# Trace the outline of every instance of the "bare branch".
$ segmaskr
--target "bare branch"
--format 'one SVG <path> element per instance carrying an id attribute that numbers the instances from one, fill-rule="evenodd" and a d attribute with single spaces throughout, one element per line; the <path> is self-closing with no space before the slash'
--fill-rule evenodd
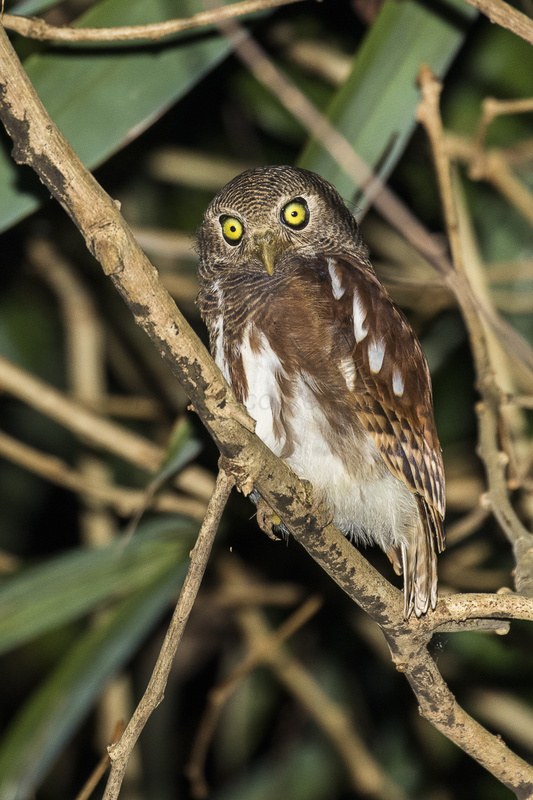
<path id="1" fill-rule="evenodd" d="M 41 477 L 78 494 L 83 498 L 98 502 L 113 509 L 118 515 L 127 516 L 134 515 L 146 500 L 146 491 L 132 489 L 107 482 L 97 481 L 77 470 L 70 467 L 58 457 L 46 454 L 0 431 L 0 455 Z M 202 501 L 163 492 L 150 500 L 149 507 L 162 513 L 176 513 L 187 514 L 201 521 L 204 515 L 206 506 Z"/>
<path id="2" fill-rule="evenodd" d="M 298 2 L 302 0 L 242 0 L 241 2 L 198 13 L 188 18 L 170 20 L 158 23 L 130 26 L 99 28 L 79 28 L 54 26 L 38 18 L 7 14 L 3 14 L 2 21 L 5 28 L 16 32 L 23 36 L 43 41 L 48 40 L 67 42 L 104 42 L 145 40 L 156 41 L 186 30 L 215 24 L 223 20 Z"/>
<path id="3" fill-rule="evenodd" d="M 467 0 L 471 5 L 479 10 L 489 18 L 491 22 L 499 25 L 515 34 L 531 44 L 533 44 L 533 21 L 528 17 L 502 0 Z"/>
<path id="4" fill-rule="evenodd" d="M 422 67 L 420 74 L 423 98 L 418 111 L 418 117 L 426 129 L 432 148 L 455 270 L 455 280 L 451 285 L 454 290 L 468 330 L 476 369 L 477 385 L 483 399 L 477 406 L 479 428 L 480 454 L 486 469 L 491 507 L 502 528 L 512 545 L 516 562 L 515 581 L 518 592 L 533 596 L 533 537 L 522 524 L 510 502 L 507 488 L 506 471 L 508 460 L 500 445 L 501 406 L 505 401 L 505 394 L 496 382 L 483 322 L 479 314 L 479 304 L 466 272 L 458 217 L 453 195 L 449 155 L 445 142 L 439 108 L 441 85 L 426 67 Z"/>
<path id="5" fill-rule="evenodd" d="M 190 564 L 173 616 L 147 688 L 140 702 L 119 741 L 108 749 L 112 765 L 103 800 L 116 800 L 119 794 L 129 757 L 144 727 L 152 712 L 162 701 L 171 667 L 199 589 L 219 523 L 228 498 L 235 483 L 234 479 L 221 470 L 218 475 L 213 494 L 211 499 L 194 548 L 191 553 Z"/>

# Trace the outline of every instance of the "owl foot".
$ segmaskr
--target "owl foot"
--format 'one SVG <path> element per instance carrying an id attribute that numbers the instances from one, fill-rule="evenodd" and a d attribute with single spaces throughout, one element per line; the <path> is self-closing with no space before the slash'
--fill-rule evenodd
<path id="1" fill-rule="evenodd" d="M 272 540 L 278 541 L 282 538 L 276 534 L 275 529 L 279 530 L 282 523 L 279 517 L 261 497 L 257 501 L 257 507 L 256 516 L 257 522 L 261 530 Z"/>

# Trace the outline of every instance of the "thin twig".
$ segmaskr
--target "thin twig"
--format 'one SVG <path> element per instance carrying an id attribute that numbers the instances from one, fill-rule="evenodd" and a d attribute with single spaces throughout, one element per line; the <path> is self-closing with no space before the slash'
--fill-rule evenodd
<path id="1" fill-rule="evenodd" d="M 143 696 L 119 741 L 108 749 L 112 765 L 103 800 L 116 800 L 119 794 L 130 754 L 151 714 L 163 699 L 168 677 L 189 616 L 191 612 L 203 577 L 219 523 L 227 501 L 235 482 L 233 477 L 220 470 L 216 481 L 215 488 L 195 545 L 191 553 L 190 564 L 173 616 L 147 688 Z"/>
<path id="2" fill-rule="evenodd" d="M 158 470 L 165 455 L 165 450 L 139 434 L 104 417 L 100 414 L 69 398 L 53 387 L 0 356 L 0 389 L 9 393 L 66 427 L 79 437 L 150 472 Z M 212 489 L 212 480 L 210 474 L 196 466 L 188 468 L 175 478 L 176 487 L 207 500 Z"/>
<path id="3" fill-rule="evenodd" d="M 533 596 L 533 537 L 522 524 L 510 502 L 507 487 L 506 471 L 507 461 L 500 449 L 501 404 L 505 402 L 505 395 L 496 382 L 483 323 L 478 314 L 479 305 L 468 279 L 464 263 L 460 229 L 453 193 L 449 155 L 446 147 L 439 108 L 441 84 L 425 66 L 420 73 L 423 98 L 418 111 L 418 117 L 426 129 L 432 148 L 455 270 L 456 281 L 452 284 L 468 330 L 476 369 L 477 385 L 483 399 L 476 407 L 479 424 L 480 454 L 485 466 L 492 509 L 501 526 L 512 545 L 516 563 L 515 580 L 517 591 Z"/>
<path id="4" fill-rule="evenodd" d="M 170 20 L 158 23 L 130 26 L 99 28 L 88 28 L 60 27 L 52 25 L 38 18 L 7 14 L 3 14 L 3 24 L 6 29 L 14 31 L 25 37 L 42 41 L 46 40 L 74 42 L 103 42 L 145 40 L 156 41 L 183 31 L 199 27 L 217 24 L 219 21 L 298 2 L 302 0 L 241 0 L 243 1 L 208 11 L 200 12 L 188 18 Z"/>
<path id="5" fill-rule="evenodd" d="M 533 44 L 533 21 L 528 17 L 502 0 L 468 0 L 466 1 L 479 10 L 489 18 L 491 22 L 499 25 L 515 34 L 531 44 Z"/>
<path id="6" fill-rule="evenodd" d="M 500 152 L 492 150 L 487 153 L 481 163 L 477 162 L 477 168 L 479 172 L 475 175 L 483 178 L 493 185 L 511 205 L 515 207 L 533 227 L 533 195 L 524 182 L 520 181 L 509 167 L 506 160 Z"/>
<path id="7" fill-rule="evenodd" d="M 76 797 L 75 800 L 89 800 L 99 782 L 105 774 L 110 765 L 109 753 L 107 751 L 97 765 Z M 125 725 L 120 721 L 116 726 L 112 741 L 113 744 L 119 739 L 123 732 Z"/>
<path id="8" fill-rule="evenodd" d="M 502 101 L 492 97 L 487 97 L 483 100 L 482 107 L 482 113 L 474 139 L 474 146 L 477 151 L 482 151 L 485 145 L 486 134 L 490 125 L 497 116 L 521 113 L 527 113 L 533 111 L 533 98 L 523 98 L 516 100 L 506 100 Z"/>
<path id="9" fill-rule="evenodd" d="M 78 494 L 83 498 L 99 503 L 112 509 L 121 516 L 130 516 L 138 511 L 139 507 L 146 502 L 146 491 L 133 489 L 107 482 L 97 481 L 68 465 L 59 457 L 46 454 L 12 437 L 0 430 L 0 456 L 7 459 L 44 479 Z M 149 507 L 161 513 L 176 513 L 187 514 L 198 520 L 203 519 L 206 507 L 204 502 L 192 498 L 179 496 L 171 493 L 161 493 L 150 499 Z"/>
<path id="10" fill-rule="evenodd" d="M 472 180 L 479 181 L 483 180 L 489 183 L 533 225 L 533 195 L 526 184 L 517 177 L 511 166 L 524 160 L 530 160 L 533 153 L 533 142 L 529 140 L 522 142 L 511 148 L 492 148 L 488 150 L 483 150 L 479 138 L 484 136 L 484 132 L 478 129 L 477 138 L 472 140 L 456 134 L 446 133 L 446 145 L 449 156 L 454 160 L 466 165 L 468 169 L 468 175 Z"/>

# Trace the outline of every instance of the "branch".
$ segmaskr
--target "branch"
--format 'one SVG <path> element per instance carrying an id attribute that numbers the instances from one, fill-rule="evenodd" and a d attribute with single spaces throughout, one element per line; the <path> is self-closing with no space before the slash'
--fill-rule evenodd
<path id="1" fill-rule="evenodd" d="M 12 437 L 0 430 L 0 456 L 5 458 L 57 485 L 79 494 L 82 498 L 91 500 L 110 507 L 121 516 L 135 515 L 146 502 L 146 491 L 123 487 L 107 482 L 99 481 L 69 466 L 60 458 L 43 453 Z M 200 500 L 176 495 L 172 493 L 163 493 L 150 499 L 149 507 L 161 513 L 177 513 L 186 514 L 201 522 L 205 513 L 205 503 Z"/>
<path id="2" fill-rule="evenodd" d="M 489 18 L 491 22 L 499 25 L 515 34 L 531 44 L 533 44 L 533 21 L 528 17 L 502 0 L 465 0 L 471 5 L 479 10 Z"/>
<path id="3" fill-rule="evenodd" d="M 165 455 L 165 450 L 148 439 L 67 397 L 55 388 L 5 359 L 0 354 L 0 389 L 9 393 L 67 428 L 79 437 L 97 447 L 112 453 L 152 473 L 158 470 Z M 207 501 L 213 489 L 211 474 L 195 465 L 187 468 L 174 479 L 174 485 L 183 491 L 188 492 Z"/>
<path id="4" fill-rule="evenodd" d="M 476 409 L 478 414 L 480 455 L 484 463 L 487 476 L 489 496 L 492 510 L 513 548 L 516 563 L 515 582 L 518 592 L 533 596 L 533 535 L 525 528 L 512 507 L 507 488 L 506 470 L 508 461 L 500 446 L 501 405 L 506 397 L 496 382 L 483 322 L 479 314 L 479 304 L 466 272 L 460 226 L 453 195 L 449 155 L 445 142 L 439 108 L 441 85 L 426 66 L 419 71 L 423 97 L 418 112 L 418 119 L 425 127 L 431 144 L 454 265 L 454 281 L 450 284 L 454 291 L 468 331 L 476 372 L 477 386 L 482 398 Z"/>
<path id="5" fill-rule="evenodd" d="M 7 14 L 3 15 L 2 20 L 4 27 L 26 37 L 42 41 L 49 40 L 67 42 L 105 42 L 143 40 L 157 41 L 180 32 L 194 28 L 216 24 L 221 21 L 231 18 L 298 2 L 302 0 L 242 0 L 242 2 L 195 14 L 188 18 L 170 20 L 158 23 L 130 26 L 98 28 L 88 28 L 60 27 L 51 25 L 39 18 Z"/>
<path id="6" fill-rule="evenodd" d="M 194 548 L 191 553 L 190 564 L 173 616 L 147 688 L 142 698 L 119 741 L 109 747 L 111 770 L 103 800 L 114 800 L 118 797 L 130 755 L 137 740 L 152 712 L 162 702 L 171 667 L 199 589 L 219 523 L 228 498 L 235 483 L 234 478 L 220 469 L 211 499 Z"/>

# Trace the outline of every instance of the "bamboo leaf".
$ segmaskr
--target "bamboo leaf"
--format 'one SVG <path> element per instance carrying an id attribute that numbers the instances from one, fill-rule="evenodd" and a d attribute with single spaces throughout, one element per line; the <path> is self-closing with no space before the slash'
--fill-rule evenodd
<path id="1" fill-rule="evenodd" d="M 193 537 L 199 527 L 189 519 L 175 517 L 145 524 L 129 542 L 119 540 L 110 546 L 91 550 L 76 550 L 57 557 L 3 581 L 0 587 L 0 652 L 4 652 L 87 613 L 99 605 L 145 587 L 163 574 L 180 569 L 187 560 Z"/>
<path id="2" fill-rule="evenodd" d="M 104 615 L 77 641 L 55 670 L 34 694 L 13 722 L 0 746 L 0 797 L 4 800 L 24 800 L 33 795 L 38 785 L 72 734 L 79 726 L 108 681 L 127 661 L 168 604 L 176 589 L 184 579 L 185 565 L 171 575 L 167 571 L 149 585 L 122 601 Z"/>

